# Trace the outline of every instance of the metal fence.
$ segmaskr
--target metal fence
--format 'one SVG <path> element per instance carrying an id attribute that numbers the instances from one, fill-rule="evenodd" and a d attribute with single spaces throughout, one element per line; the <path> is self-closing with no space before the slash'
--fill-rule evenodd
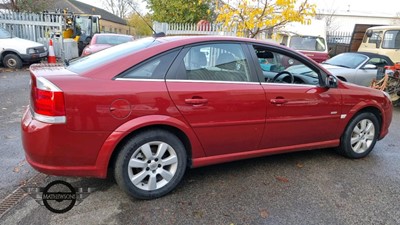
<path id="1" fill-rule="evenodd" d="M 62 15 L 46 14 L 27 13 L 9 12 L 2 12 L 0 15 L 0 27 L 1 27 L 7 30 L 11 33 L 13 37 L 17 37 L 41 43 L 48 47 L 49 41 L 53 36 L 53 34 L 61 34 L 64 24 Z M 65 54 L 62 37 L 59 35 L 59 38 L 54 38 L 53 40 L 55 53 L 56 57 L 61 58 L 65 58 L 65 55 L 71 55 L 69 54 Z"/>
<path id="2" fill-rule="evenodd" d="M 167 23 L 153 22 L 153 29 L 157 32 L 163 32 L 167 35 L 215 35 L 232 36 L 236 36 L 236 30 L 230 31 L 217 24 L 206 23 L 202 24 L 179 23 Z"/>
<path id="3" fill-rule="evenodd" d="M 23 13 L 11 12 L 9 13 L 0 13 L 0 26 L 6 29 L 14 36 L 25 39 L 31 40 L 37 42 L 43 43 L 43 44 L 47 43 L 50 38 L 52 33 L 57 32 L 61 32 L 63 25 L 63 20 L 62 16 L 56 15 L 45 14 Z"/>
<path id="4" fill-rule="evenodd" d="M 330 44 L 337 44 L 335 43 L 344 44 L 350 44 L 351 39 L 352 35 L 352 33 L 350 32 L 345 32 L 336 31 L 332 32 L 328 32 L 327 35 L 327 42 Z"/>
<path id="5" fill-rule="evenodd" d="M 238 36 L 239 32 L 236 28 L 230 29 L 225 28 L 221 25 L 223 24 L 201 23 L 194 24 L 188 23 L 167 23 L 153 22 L 153 29 L 157 32 L 163 32 L 167 35 L 208 35 L 231 36 Z M 257 39 L 267 40 L 271 39 L 271 35 L 266 30 L 265 32 L 261 32 L 254 38 Z"/>
<path id="6" fill-rule="evenodd" d="M 327 40 L 329 51 L 329 53 L 331 57 L 344 52 L 348 52 L 350 48 L 350 44 L 352 36 L 352 32 L 345 32 L 336 31 L 332 32 L 328 32 L 327 35 Z"/>

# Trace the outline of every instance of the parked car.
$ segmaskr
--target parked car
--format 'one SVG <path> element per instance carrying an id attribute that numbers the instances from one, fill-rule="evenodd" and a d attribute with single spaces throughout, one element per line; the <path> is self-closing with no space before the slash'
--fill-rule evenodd
<path id="1" fill-rule="evenodd" d="M 277 41 L 281 44 L 287 46 L 300 52 L 306 55 L 317 62 L 323 62 L 329 58 L 327 40 L 327 33 L 326 22 L 322 20 L 311 20 L 309 24 L 303 24 L 299 22 L 292 22 L 287 24 L 283 26 L 277 30 Z"/>
<path id="2" fill-rule="evenodd" d="M 129 35 L 118 34 L 108 33 L 102 33 L 100 34 L 95 34 L 88 45 L 85 47 L 82 53 L 82 56 L 86 56 L 110 47 L 134 40 L 133 36 Z"/>
<path id="3" fill-rule="evenodd" d="M 377 72 L 378 68 L 382 68 L 385 66 L 390 66 L 394 65 L 389 57 L 373 53 L 363 52 L 349 52 L 345 53 L 342 53 L 331 58 L 320 64 L 332 74 L 342 80 L 363 86 L 370 86 L 373 79 L 377 78 Z M 304 72 L 308 69 L 302 65 L 297 65 L 287 69 L 293 73 L 300 72 Z"/>
<path id="4" fill-rule="evenodd" d="M 400 62 L 400 53 L 399 55 L 400 47 L 400 26 L 374 26 L 367 29 L 362 40 L 362 42 L 359 47 L 358 51 L 369 52 L 385 55 L 389 57 L 393 62 Z"/>
<path id="5" fill-rule="evenodd" d="M 162 196 L 173 190 L 182 179 L 186 169 L 248 158 L 305 150 L 325 148 L 336 148 L 339 153 L 354 159 L 365 157 L 372 151 L 376 142 L 386 136 L 392 119 L 392 103 L 385 92 L 340 81 L 317 63 L 298 52 L 282 46 L 258 40 L 230 37 L 195 36 L 191 37 L 174 37 L 146 38 L 122 44 L 71 62 L 68 66 L 50 67 L 38 64 L 30 66 L 31 82 L 31 102 L 22 119 L 22 141 L 28 162 L 37 170 L 47 174 L 105 178 L 110 170 L 120 187 L 130 195 L 140 199 L 150 199 Z M 285 70 L 285 65 L 271 65 L 261 70 L 259 60 L 271 60 L 271 55 L 295 60 L 311 70 L 312 74 L 293 74 Z M 272 79 L 265 78 L 265 73 L 274 75 Z M 301 79 L 302 83 L 293 81 Z"/>
<path id="6" fill-rule="evenodd" d="M 373 79 L 377 77 L 377 72 L 378 68 L 382 68 L 385 66 L 390 66 L 395 65 L 390 58 L 386 56 L 373 53 L 363 52 L 349 52 L 347 53 L 342 53 L 323 62 L 322 65 L 325 68 L 340 79 L 349 82 L 364 86 L 370 86 Z"/>
<path id="7" fill-rule="evenodd" d="M 22 68 L 23 64 L 38 62 L 43 58 L 47 57 L 48 53 L 47 47 L 40 43 L 34 42 L 29 40 L 23 39 L 17 37 L 13 37 L 6 29 L 0 27 L 0 60 L 5 67 L 12 68 Z"/>

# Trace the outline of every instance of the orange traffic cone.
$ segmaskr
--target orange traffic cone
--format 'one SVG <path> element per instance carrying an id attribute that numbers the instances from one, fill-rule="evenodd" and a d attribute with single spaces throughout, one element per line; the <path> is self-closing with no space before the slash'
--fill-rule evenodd
<path id="1" fill-rule="evenodd" d="M 49 47 L 48 51 L 49 51 L 47 59 L 48 59 L 48 63 L 56 63 L 56 57 L 54 51 L 53 42 L 51 38 L 49 42 Z"/>

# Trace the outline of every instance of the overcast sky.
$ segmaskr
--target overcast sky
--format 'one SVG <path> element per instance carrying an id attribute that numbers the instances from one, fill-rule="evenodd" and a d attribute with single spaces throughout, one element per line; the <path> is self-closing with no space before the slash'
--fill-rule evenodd
<path id="1" fill-rule="evenodd" d="M 361 13 L 387 14 L 396 15 L 396 13 L 400 13 L 400 0 L 374 0 L 376 1 L 368 0 L 308 0 L 311 2 L 316 4 L 318 9 L 341 10 L 349 10 L 350 12 Z"/>
<path id="2" fill-rule="evenodd" d="M 368 0 L 308 0 L 308 1 L 316 4 L 318 10 L 332 10 L 334 11 L 343 10 L 355 13 L 362 13 L 369 14 L 367 13 L 380 14 L 385 14 L 396 15 L 396 13 L 400 13 L 400 0 L 374 0 L 376 1 Z M 97 7 L 104 8 L 103 5 L 102 0 L 78 0 L 80 1 Z M 143 2 L 142 7 L 143 11 L 145 7 Z M 299 3 L 302 0 L 298 0 Z"/>

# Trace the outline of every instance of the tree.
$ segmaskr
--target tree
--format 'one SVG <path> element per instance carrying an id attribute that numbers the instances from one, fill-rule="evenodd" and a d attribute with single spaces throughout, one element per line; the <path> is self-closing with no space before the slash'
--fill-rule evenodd
<path id="1" fill-rule="evenodd" d="M 321 20 L 325 20 L 326 27 L 328 32 L 332 32 L 336 31 L 341 27 L 335 23 L 336 14 L 336 10 L 323 11 L 319 10 L 320 11 L 316 14 L 315 18 Z"/>
<path id="2" fill-rule="evenodd" d="M 137 36 L 149 36 L 153 33 L 149 26 L 150 24 L 150 27 L 152 23 L 151 20 L 150 15 L 145 15 L 147 16 L 142 17 L 136 13 L 135 13 L 131 15 L 128 21 L 128 25 L 134 28 L 134 35 Z"/>
<path id="3" fill-rule="evenodd" d="M 239 3 L 235 5 L 223 3 L 221 7 L 218 8 L 217 13 L 218 13 L 217 22 L 221 22 L 223 26 L 229 30 L 233 30 L 236 29 L 238 36 L 254 37 L 261 32 L 274 30 L 274 28 L 278 28 L 283 26 L 289 22 L 300 22 L 308 25 L 311 21 L 311 19 L 316 13 L 316 5 L 308 3 L 308 0 L 304 0 L 302 3 L 297 3 L 297 0 L 259 0 L 257 1 L 253 0 L 251 1 L 239 1 Z"/>
<path id="4" fill-rule="evenodd" d="M 137 7 L 137 3 L 135 1 L 129 0 L 104 0 L 103 3 L 103 4 L 107 11 L 111 12 L 112 14 L 116 15 L 121 18 L 127 18 L 128 16 L 131 12 L 131 7 Z"/>
<path id="5" fill-rule="evenodd" d="M 50 6 L 54 4 L 54 0 L 3 0 L 4 6 L 9 10 L 17 12 L 43 12 L 43 11 L 48 9 L 49 7 Z"/>
<path id="6" fill-rule="evenodd" d="M 170 23 L 196 23 L 201 20 L 208 20 L 211 14 L 210 5 L 211 0 L 196 0 L 192 1 L 186 0 L 147 0 L 148 7 L 152 12 L 152 17 L 153 21 L 163 22 Z"/>

